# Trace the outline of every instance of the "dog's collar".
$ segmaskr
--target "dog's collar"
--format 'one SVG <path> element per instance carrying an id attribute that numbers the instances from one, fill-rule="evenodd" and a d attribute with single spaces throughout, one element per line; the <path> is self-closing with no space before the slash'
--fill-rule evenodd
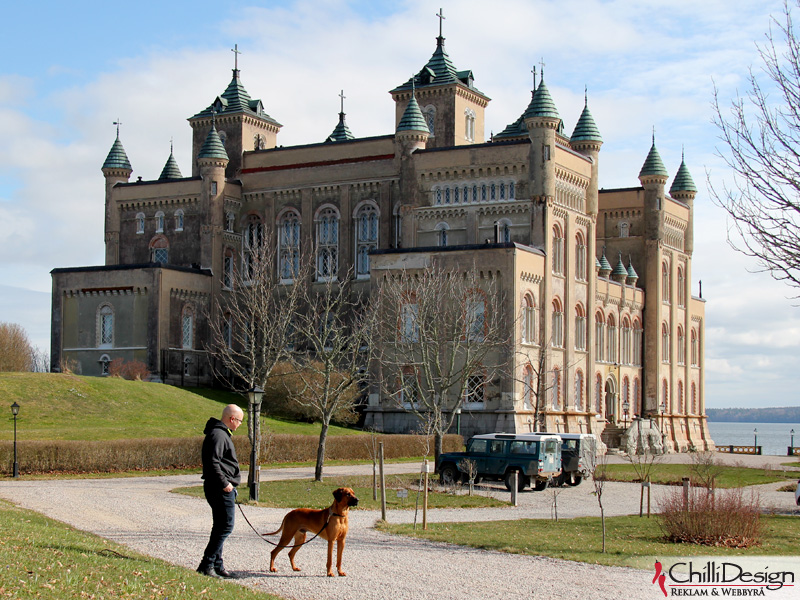
<path id="1" fill-rule="evenodd" d="M 329 521 L 330 517 L 335 516 L 340 518 L 344 518 L 344 515 L 333 512 L 333 508 L 329 508 L 329 515 L 328 519 Z"/>

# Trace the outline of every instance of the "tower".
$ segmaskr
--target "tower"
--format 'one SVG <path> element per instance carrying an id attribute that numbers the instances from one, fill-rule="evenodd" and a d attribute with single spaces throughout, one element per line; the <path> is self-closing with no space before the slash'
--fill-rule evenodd
<path id="1" fill-rule="evenodd" d="M 118 183 L 127 183 L 132 173 L 132 166 L 123 147 L 119 137 L 119 126 L 122 122 L 118 121 L 114 123 L 117 127 L 117 136 L 101 168 L 105 178 L 105 244 L 106 256 L 105 261 L 106 265 L 115 265 L 119 263 L 119 250 L 120 218 L 119 211 L 112 199 L 112 188 Z"/>
<path id="2" fill-rule="evenodd" d="M 223 203 L 226 174 L 226 169 L 229 165 L 229 159 L 216 128 L 212 113 L 212 125 L 196 158 L 196 162 L 202 182 L 200 198 L 204 220 L 201 226 L 201 267 L 210 269 L 214 272 L 221 272 L 222 258 L 222 251 L 219 233 L 223 230 L 224 210 Z"/>

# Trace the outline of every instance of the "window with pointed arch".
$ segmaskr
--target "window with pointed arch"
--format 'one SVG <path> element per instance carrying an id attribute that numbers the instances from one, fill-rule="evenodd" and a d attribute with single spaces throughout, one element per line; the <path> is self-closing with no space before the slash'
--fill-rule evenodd
<path id="1" fill-rule="evenodd" d="M 98 307 L 97 314 L 97 336 L 98 348 L 109 348 L 113 347 L 114 341 L 114 311 L 113 306 L 109 303 L 104 303 Z"/>
<path id="2" fill-rule="evenodd" d="M 421 112 L 422 112 L 429 130 L 430 132 L 430 137 L 435 137 L 435 125 L 436 109 L 434 105 L 428 105 L 423 108 Z"/>
<path id="3" fill-rule="evenodd" d="M 110 373 L 110 365 L 111 359 L 107 354 L 103 354 L 99 360 L 100 366 L 101 376 L 108 376 Z"/>
<path id="4" fill-rule="evenodd" d="M 486 299 L 484 293 L 480 290 L 471 290 L 466 297 L 465 308 L 466 312 L 465 321 L 466 336 L 469 341 L 484 342 L 486 331 Z"/>
<path id="5" fill-rule="evenodd" d="M 641 392 L 640 381 L 638 377 L 635 377 L 633 384 L 633 409 L 634 415 L 643 415 L 643 408 L 641 402 Z"/>
<path id="6" fill-rule="evenodd" d="M 580 281 L 587 281 L 587 250 L 586 241 L 584 237 L 583 232 L 579 231 L 576 235 L 576 265 L 575 278 Z"/>
<path id="7" fill-rule="evenodd" d="M 552 343 L 553 347 L 560 348 L 564 348 L 563 323 L 563 308 L 559 298 L 555 298 L 552 303 L 552 333 L 551 331 L 552 339 Z"/>
<path id="8" fill-rule="evenodd" d="M 691 388 L 691 413 L 696 415 L 700 413 L 698 411 L 697 398 L 697 389 L 696 384 L 692 381 Z"/>
<path id="9" fill-rule="evenodd" d="M 175 221 L 175 232 L 183 231 L 184 227 L 184 211 L 181 209 L 176 210 L 174 215 Z"/>
<path id="10" fill-rule="evenodd" d="M 670 280 L 669 267 L 667 263 L 663 261 L 662 265 L 661 292 L 662 302 L 668 304 L 670 301 Z"/>
<path id="11" fill-rule="evenodd" d="M 670 333 L 668 324 L 666 322 L 662 324 L 662 334 L 661 338 L 662 342 L 661 346 L 662 362 L 669 363 L 671 359 L 670 352 Z"/>
<path id="12" fill-rule="evenodd" d="M 163 235 L 159 235 L 152 240 L 150 244 L 150 260 L 154 263 L 167 264 L 169 259 L 169 245 L 167 240 Z"/>
<path id="13" fill-rule="evenodd" d="M 523 374 L 523 410 L 533 410 L 534 402 L 534 372 L 532 366 L 529 364 L 525 366 Z"/>
<path id="14" fill-rule="evenodd" d="M 633 355 L 632 357 L 634 365 L 641 366 L 642 364 L 643 342 L 643 331 L 641 323 L 638 319 L 634 319 L 633 326 Z"/>
<path id="15" fill-rule="evenodd" d="M 293 209 L 285 212 L 281 215 L 279 223 L 279 238 L 278 242 L 279 264 L 279 272 L 282 283 L 292 283 L 299 270 L 300 254 L 300 230 L 301 226 L 299 214 Z"/>
<path id="16" fill-rule="evenodd" d="M 369 254 L 370 250 L 377 249 L 379 240 L 379 212 L 377 207 L 374 203 L 370 202 L 359 207 L 355 216 L 356 234 L 356 272 L 358 277 L 363 278 L 369 277 L 370 270 L 369 259 Z"/>
<path id="17" fill-rule="evenodd" d="M 400 321 L 399 325 L 401 341 L 405 343 L 414 343 L 419 342 L 420 331 L 419 326 L 419 307 L 416 297 L 412 294 L 406 298 L 404 303 L 400 308 Z"/>
<path id="18" fill-rule="evenodd" d="M 678 305 L 684 308 L 685 304 L 685 276 L 683 266 L 679 266 L 677 272 L 677 283 L 678 287 L 677 291 L 678 299 Z"/>
<path id="19" fill-rule="evenodd" d="M 595 359 L 599 362 L 605 362 L 605 317 L 601 311 L 597 311 L 595 318 Z"/>
<path id="20" fill-rule="evenodd" d="M 677 333 L 677 361 L 679 365 L 685 365 L 685 339 L 683 327 L 679 325 Z"/>
<path id="21" fill-rule="evenodd" d="M 250 249 L 255 250 L 261 247 L 264 241 L 264 226 L 261 218 L 257 215 L 252 215 L 252 214 L 247 217 L 245 228 L 244 242 L 246 247 Z M 233 218 L 233 213 L 228 214 Z"/>
<path id="22" fill-rule="evenodd" d="M 692 328 L 691 333 L 690 349 L 691 357 L 691 366 L 698 366 L 698 336 L 696 330 Z"/>
<path id="23" fill-rule="evenodd" d="M 435 229 L 437 240 L 437 245 L 440 247 L 448 247 L 449 225 L 445 222 L 441 222 L 436 225 Z"/>
<path id="24" fill-rule="evenodd" d="M 338 277 L 338 260 L 339 226 L 340 219 L 338 211 L 332 207 L 328 207 L 318 212 L 316 223 L 317 246 L 316 267 L 316 277 L 318 281 L 333 281 Z"/>
<path id="25" fill-rule="evenodd" d="M 619 223 L 619 238 L 625 238 L 629 237 L 630 233 L 630 224 L 624 221 Z"/>
<path id="26" fill-rule="evenodd" d="M 157 211 L 155 215 L 156 229 L 156 233 L 163 233 L 164 231 L 165 220 L 165 216 L 163 211 Z"/>
<path id="27" fill-rule="evenodd" d="M 234 254 L 232 249 L 228 248 L 224 251 L 223 264 L 223 288 L 229 290 L 233 290 L 234 272 Z"/>
<path id="28" fill-rule="evenodd" d="M 498 243 L 511 243 L 511 222 L 508 218 L 504 218 L 499 220 L 496 224 L 495 237 L 495 241 Z"/>
<path id="29" fill-rule="evenodd" d="M 614 314 L 609 314 L 607 320 L 607 361 L 613 363 L 617 363 L 617 331 L 616 322 Z"/>
<path id="30" fill-rule="evenodd" d="M 597 372 L 595 380 L 595 411 L 597 414 L 602 416 L 602 398 L 603 392 L 602 375 Z"/>
<path id="31" fill-rule="evenodd" d="M 684 397 L 684 389 L 682 380 L 679 380 L 677 389 L 678 401 L 678 414 L 685 414 Z"/>
<path id="32" fill-rule="evenodd" d="M 575 350 L 586 351 L 586 314 L 583 306 L 579 303 L 575 308 Z"/>
<path id="33" fill-rule="evenodd" d="M 235 222 L 235 214 L 231 211 L 226 214 L 226 232 L 234 232 Z"/>
<path id="34" fill-rule="evenodd" d="M 624 403 L 627 402 L 629 407 L 629 412 L 632 407 L 630 400 L 630 384 L 629 377 L 625 376 L 622 381 L 621 396 L 621 400 L 624 407 Z M 630 412 L 628 416 L 630 419 Z"/>
<path id="35" fill-rule="evenodd" d="M 136 234 L 144 234 L 145 230 L 145 217 L 144 213 L 139 212 L 136 216 Z"/>
<path id="36" fill-rule="evenodd" d="M 551 405 L 554 410 L 558 410 L 559 405 L 561 378 L 560 368 L 557 366 L 553 368 L 551 383 Z"/>
<path id="37" fill-rule="evenodd" d="M 563 266 L 564 246 L 564 239 L 563 232 L 559 224 L 554 224 L 552 231 L 552 273 L 559 275 L 563 275 L 564 265 Z"/>
<path id="38" fill-rule="evenodd" d="M 473 109 L 467 108 L 465 111 L 465 139 L 468 141 L 475 141 L 475 123 L 476 115 Z"/>
<path id="39" fill-rule="evenodd" d="M 664 413 L 671 414 L 671 408 L 669 400 L 669 391 L 667 379 L 663 379 L 662 384 L 662 405 Z"/>
<path id="40" fill-rule="evenodd" d="M 411 408 L 416 407 L 419 401 L 419 383 L 417 374 L 415 368 L 411 366 L 403 366 L 401 373 L 401 377 L 399 383 L 399 393 L 400 403 L 406 408 Z"/>
<path id="41" fill-rule="evenodd" d="M 523 298 L 523 344 L 536 344 L 536 313 L 535 302 L 531 294 L 526 294 Z"/>
<path id="42" fill-rule="evenodd" d="M 181 347 L 184 349 L 193 349 L 194 319 L 194 312 L 191 307 L 185 306 L 182 312 L 181 321 Z"/>
<path id="43" fill-rule="evenodd" d="M 629 319 L 626 315 L 622 320 L 621 339 L 621 347 L 622 363 L 628 365 L 632 365 L 632 333 L 631 324 Z"/>
<path id="44" fill-rule="evenodd" d="M 223 330 L 222 328 L 223 341 L 225 345 L 225 348 L 230 349 L 232 348 L 233 336 L 233 321 L 232 317 L 230 313 L 226 313 L 223 318 Z"/>
<path id="45" fill-rule="evenodd" d="M 583 373 L 579 368 L 575 375 L 575 409 L 579 411 L 583 411 L 584 401 L 584 380 Z"/>

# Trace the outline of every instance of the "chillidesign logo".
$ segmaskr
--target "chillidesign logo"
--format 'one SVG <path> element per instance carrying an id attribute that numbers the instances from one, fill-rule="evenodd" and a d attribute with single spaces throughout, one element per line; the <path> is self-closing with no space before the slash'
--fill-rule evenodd
<path id="1" fill-rule="evenodd" d="M 652 583 L 655 585 L 657 581 L 665 597 L 669 596 L 665 587 L 666 575 L 662 572 L 663 570 L 662 565 L 660 561 L 655 561 L 655 574 Z"/>

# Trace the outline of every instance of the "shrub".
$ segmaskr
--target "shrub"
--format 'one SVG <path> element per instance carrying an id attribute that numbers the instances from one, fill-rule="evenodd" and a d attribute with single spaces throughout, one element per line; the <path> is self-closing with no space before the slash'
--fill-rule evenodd
<path id="1" fill-rule="evenodd" d="M 202 436 L 187 438 L 167 438 L 95 441 L 26 441 L 18 443 L 20 473 L 86 473 L 200 468 Z M 261 464 L 274 463 L 315 461 L 319 437 L 313 435 L 267 434 L 262 435 Z M 370 436 L 366 435 L 328 436 L 326 447 L 326 460 L 370 460 Z M 384 441 L 384 457 L 388 459 L 420 456 L 419 435 L 378 435 L 378 441 Z M 248 437 L 237 435 L 232 438 L 240 461 L 246 463 L 249 459 L 251 446 Z M 0 465 L 8 473 L 12 472 L 13 442 L 0 442 Z M 448 435 L 444 439 L 445 451 L 460 450 L 463 445 L 462 436 Z"/>
<path id="2" fill-rule="evenodd" d="M 678 543 L 688 543 L 711 546 L 720 546 L 732 548 L 746 548 L 760 543 L 761 529 L 759 502 L 758 496 L 753 493 L 747 494 L 739 487 L 713 494 L 704 489 L 690 489 L 687 503 L 682 489 L 671 489 L 659 504 L 660 512 L 658 522 L 668 541 Z"/>
<path id="3" fill-rule="evenodd" d="M 144 381 L 148 379 L 150 374 L 145 363 L 137 360 L 127 362 L 123 359 L 119 358 L 113 360 L 109 365 L 109 375 L 121 377 L 124 379 L 133 381 L 134 380 Z"/>

